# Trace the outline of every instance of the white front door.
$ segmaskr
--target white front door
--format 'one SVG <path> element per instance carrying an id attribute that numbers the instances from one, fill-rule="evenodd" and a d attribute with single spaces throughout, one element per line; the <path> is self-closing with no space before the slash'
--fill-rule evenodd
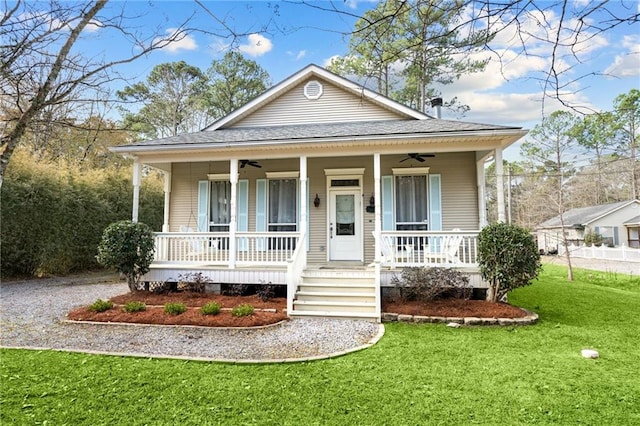
<path id="1" fill-rule="evenodd" d="M 361 222 L 362 214 L 361 207 L 362 203 L 360 190 L 341 190 L 331 189 L 329 198 L 330 204 L 329 208 L 330 212 L 329 221 L 329 260 L 335 261 L 339 260 L 346 261 L 362 261 L 362 231 Z"/>

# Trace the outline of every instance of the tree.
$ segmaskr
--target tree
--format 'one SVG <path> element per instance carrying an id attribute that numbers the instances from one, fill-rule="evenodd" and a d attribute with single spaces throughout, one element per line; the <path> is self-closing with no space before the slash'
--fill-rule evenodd
<path id="1" fill-rule="evenodd" d="M 568 265 L 568 280 L 573 281 L 573 274 L 564 221 L 564 214 L 566 209 L 565 196 L 567 179 L 573 174 L 572 160 L 576 159 L 576 141 L 571 132 L 576 122 L 576 117 L 571 113 L 564 111 L 556 111 L 534 128 L 529 134 L 530 139 L 521 144 L 521 154 L 531 160 L 541 165 L 547 178 L 554 183 L 555 189 L 550 195 L 549 200 L 556 205 L 563 231 L 563 243 Z"/>
<path id="2" fill-rule="evenodd" d="M 367 12 L 357 21 L 349 43 L 349 54 L 334 63 L 331 70 L 343 74 L 353 73 L 360 78 L 373 78 L 380 92 L 411 107 L 423 111 L 429 99 L 440 94 L 432 86 L 437 83 L 442 85 L 451 84 L 464 74 L 483 70 L 487 61 L 470 59 L 469 54 L 476 51 L 492 38 L 486 29 L 464 32 L 457 24 L 464 12 L 462 1 L 456 0 L 437 2 L 430 0 L 398 1 L 380 2 L 377 8 Z M 447 100 L 446 106 L 456 105 L 456 100 Z"/>
<path id="3" fill-rule="evenodd" d="M 135 60 L 185 37 L 189 30 L 184 23 L 165 37 L 157 33 L 143 34 L 126 26 L 136 18 L 127 17 L 122 9 L 119 13 L 116 7 L 106 9 L 107 0 L 99 0 L 85 4 L 61 2 L 51 0 L 45 5 L 41 2 L 18 1 L 11 5 L 5 1 L 5 10 L 0 19 L 0 55 L 3 59 L 0 63 L 0 115 L 2 119 L 0 143 L 0 188 L 10 158 L 30 126 L 52 108 L 65 104 L 73 104 L 75 109 L 109 96 L 100 90 L 116 77 L 113 72 L 115 67 Z M 135 50 L 119 49 L 117 53 L 129 51 L 117 59 L 109 60 L 99 56 L 88 58 L 79 53 L 75 47 L 91 30 L 108 31 L 111 44 L 116 34 L 125 45 L 135 46 Z"/>
<path id="4" fill-rule="evenodd" d="M 207 71 L 208 81 L 205 98 L 205 104 L 211 117 L 216 119 L 228 114 L 264 92 L 271 85 L 269 74 L 253 60 L 246 59 L 242 54 L 236 51 L 228 51 L 221 60 L 213 61 L 210 67 Z"/>
<path id="5" fill-rule="evenodd" d="M 118 97 L 124 101 L 143 105 L 135 114 L 124 109 L 125 127 L 149 139 L 175 136 L 181 133 L 199 130 L 204 126 L 204 100 L 203 95 L 205 91 L 206 77 L 199 68 L 189 65 L 183 61 L 166 63 L 155 66 L 147 78 L 146 83 L 140 82 L 117 92 Z"/>
<path id="6" fill-rule="evenodd" d="M 571 136 L 576 139 L 577 143 L 586 150 L 588 154 L 595 153 L 596 171 L 595 188 L 593 202 L 589 203 L 597 205 L 605 203 L 610 197 L 607 193 L 603 184 L 603 156 L 610 152 L 612 147 L 614 132 L 613 125 L 613 114 L 606 112 L 602 113 L 586 115 L 575 124 L 570 132 Z"/>
<path id="7" fill-rule="evenodd" d="M 542 108 L 547 99 L 556 100 L 567 108 L 582 111 L 594 112 L 578 102 L 574 96 L 576 83 L 593 77 L 597 78 L 607 73 L 607 69 L 598 69 L 595 65 L 581 70 L 580 66 L 597 58 L 592 49 L 602 44 L 605 37 L 618 27 L 636 25 L 640 20 L 640 12 L 634 3 L 592 0 L 580 1 L 555 0 L 535 1 L 507 0 L 503 1 L 483 0 L 462 0 L 457 2 L 462 12 L 451 30 L 461 30 L 464 34 L 476 31 L 485 31 L 493 37 L 488 39 L 483 52 L 490 53 L 503 67 L 524 57 L 533 58 L 545 64 L 532 78 L 539 80 L 542 91 Z M 377 8 L 384 11 L 383 15 L 377 16 L 365 14 L 359 17 L 363 22 L 352 31 L 344 32 L 345 36 L 359 37 L 371 45 L 385 46 L 387 36 L 377 39 L 378 33 L 368 28 L 392 27 L 407 7 L 411 9 L 410 14 L 419 15 L 416 8 L 422 1 L 410 1 L 387 0 L 380 3 Z M 304 2 L 306 6 L 321 12 L 343 15 L 346 19 L 355 17 L 352 11 L 338 8 L 334 3 Z M 492 40 L 500 40 L 509 48 L 496 47 Z M 531 42 L 536 43 L 536 48 L 531 49 Z"/>
<path id="8" fill-rule="evenodd" d="M 517 226 L 503 223 L 494 223 L 483 228 L 478 237 L 478 262 L 482 278 L 489 283 L 489 293 L 487 299 L 492 302 L 496 302 L 513 289 L 531 284 L 532 280 L 536 278 L 541 269 L 540 257 L 535 243 L 530 233 L 524 229 Z"/>
<path id="9" fill-rule="evenodd" d="M 631 199 L 640 199 L 640 166 L 638 163 L 638 151 L 640 148 L 640 90 L 636 89 L 632 89 L 629 93 L 619 95 L 614 101 L 614 110 L 613 114 L 615 122 L 616 139 L 618 144 L 617 150 L 620 155 L 630 160 L 630 167 Z"/>
<path id="10" fill-rule="evenodd" d="M 105 230 L 99 246 L 97 260 L 105 266 L 113 268 L 126 276 L 130 291 L 136 291 L 141 277 L 149 271 L 154 255 L 154 235 L 150 227 L 143 223 L 135 223 L 131 221 L 120 221 L 109 225 Z"/>

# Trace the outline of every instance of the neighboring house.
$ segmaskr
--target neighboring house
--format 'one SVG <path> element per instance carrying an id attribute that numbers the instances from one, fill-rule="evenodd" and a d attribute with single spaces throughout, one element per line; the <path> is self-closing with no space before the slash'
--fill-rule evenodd
<path id="1" fill-rule="evenodd" d="M 623 246 L 639 248 L 640 214 L 640 200 L 632 200 L 603 205 L 578 208 L 569 210 L 563 214 L 564 229 L 566 233 L 568 242 L 578 246 L 584 244 L 584 238 L 587 233 L 592 232 L 603 236 L 602 244 L 611 247 Z M 557 253 L 559 247 L 562 243 L 562 227 L 559 215 L 544 222 L 536 227 L 536 233 L 539 250 L 543 253 Z"/>
<path id="2" fill-rule="evenodd" d="M 437 119 L 400 104 L 312 64 L 200 132 L 116 147 L 112 150 L 134 158 L 134 217 L 137 221 L 140 168 L 142 164 L 165 172 L 165 202 L 163 231 L 157 234 L 155 260 L 145 281 L 175 280 L 180 274 L 200 272 L 214 283 L 267 283 L 287 285 L 288 307 L 290 315 L 323 315 L 380 318 L 380 288 L 389 285 L 393 271 L 402 266 L 437 265 L 460 267 L 471 274 L 474 285 L 482 287 L 476 264 L 477 233 L 486 222 L 484 198 L 484 170 L 487 159 L 495 159 L 501 177 L 502 150 L 527 134 L 522 128 Z M 499 216 L 504 219 L 504 196 L 501 183 L 497 184 Z"/>

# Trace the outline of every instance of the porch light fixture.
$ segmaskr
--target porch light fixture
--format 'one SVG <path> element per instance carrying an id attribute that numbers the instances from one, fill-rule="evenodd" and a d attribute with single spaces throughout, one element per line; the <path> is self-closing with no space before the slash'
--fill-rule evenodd
<path id="1" fill-rule="evenodd" d="M 372 194 L 369 200 L 369 206 L 374 207 L 375 205 L 375 198 L 373 194 Z"/>
<path id="2" fill-rule="evenodd" d="M 320 206 L 320 199 L 317 193 L 315 197 L 315 198 L 313 202 L 313 203 L 316 208 Z"/>

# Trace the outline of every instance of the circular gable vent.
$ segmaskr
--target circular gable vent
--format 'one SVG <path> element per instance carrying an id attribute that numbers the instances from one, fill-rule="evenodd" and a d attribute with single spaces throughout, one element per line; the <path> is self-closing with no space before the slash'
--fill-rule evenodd
<path id="1" fill-rule="evenodd" d="M 304 94 L 307 99 L 313 100 L 317 99 L 321 97 L 323 93 L 323 87 L 321 83 L 314 80 L 307 83 L 304 88 Z"/>

